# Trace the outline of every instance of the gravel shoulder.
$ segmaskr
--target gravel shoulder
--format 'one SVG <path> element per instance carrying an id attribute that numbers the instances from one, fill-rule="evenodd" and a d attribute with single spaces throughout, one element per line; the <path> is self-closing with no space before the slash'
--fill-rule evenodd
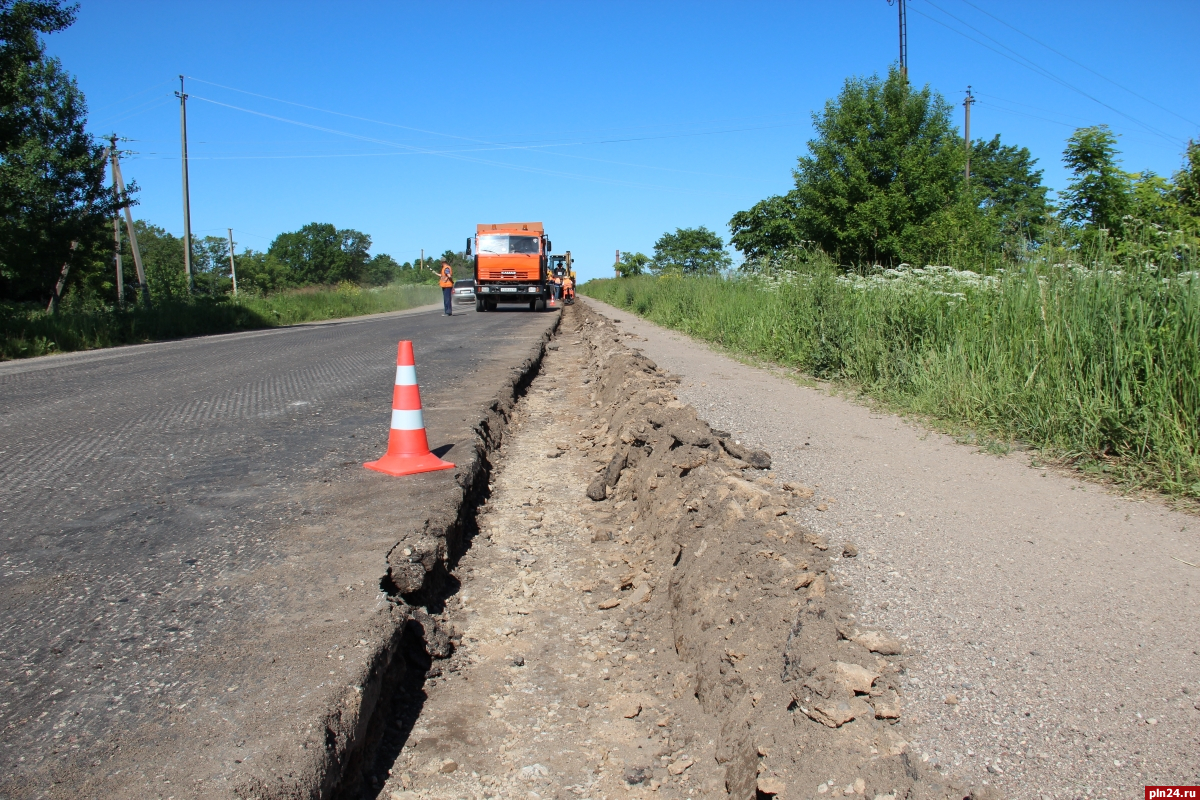
<path id="1" fill-rule="evenodd" d="M 795 512 L 805 525 L 837 544 L 852 540 L 860 556 L 837 561 L 831 569 L 853 593 L 863 622 L 898 633 L 912 651 L 904 683 L 907 721 L 917 725 L 910 747 L 952 779 L 971 786 L 986 783 L 1010 797 L 1118 797 L 1140 792 L 1143 785 L 1200 783 L 1200 569 L 1185 563 L 1200 564 L 1200 520 L 1151 499 L 1127 499 L 1067 474 L 1032 467 L 1028 455 L 991 456 L 898 416 L 879 412 L 766 369 L 750 367 L 681 335 L 590 299 L 585 305 L 614 319 L 628 343 L 683 380 L 676 393 L 714 426 L 729 430 L 745 444 L 771 451 L 777 476 L 816 488 L 815 502 Z"/>

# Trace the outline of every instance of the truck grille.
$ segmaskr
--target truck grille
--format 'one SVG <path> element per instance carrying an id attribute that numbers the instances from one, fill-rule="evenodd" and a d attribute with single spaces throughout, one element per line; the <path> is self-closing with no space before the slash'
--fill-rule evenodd
<path id="1" fill-rule="evenodd" d="M 488 270 L 483 273 L 482 278 L 490 280 L 498 280 L 527 281 L 536 279 L 536 272 L 528 270 Z"/>

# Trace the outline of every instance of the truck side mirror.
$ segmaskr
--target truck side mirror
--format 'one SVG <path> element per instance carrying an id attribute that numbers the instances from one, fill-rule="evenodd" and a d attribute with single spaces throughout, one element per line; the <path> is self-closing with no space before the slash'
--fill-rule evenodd
<path id="1" fill-rule="evenodd" d="M 546 242 L 546 251 L 547 253 L 552 252 L 552 245 L 551 240 L 547 239 Z"/>
<path id="2" fill-rule="evenodd" d="M 472 240 L 469 236 L 466 240 L 465 255 L 470 257 L 472 254 Z"/>

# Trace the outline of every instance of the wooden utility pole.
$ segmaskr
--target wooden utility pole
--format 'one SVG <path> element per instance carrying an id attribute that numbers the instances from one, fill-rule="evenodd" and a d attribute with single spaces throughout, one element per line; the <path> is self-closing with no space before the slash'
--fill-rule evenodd
<path id="1" fill-rule="evenodd" d="M 118 305 L 123 308 L 124 304 L 124 285 L 122 259 L 121 251 L 120 220 L 119 216 L 113 218 L 115 253 L 116 287 L 117 293 Z"/>
<path id="2" fill-rule="evenodd" d="M 124 286 L 120 230 L 120 213 L 119 210 L 113 221 L 116 285 L 118 307 L 124 308 Z M 105 154 L 106 158 L 111 155 L 115 159 L 116 143 L 116 135 L 112 134 L 110 138 L 111 145 Z M 116 174 L 114 169 L 113 174 L 113 190 L 115 200 L 119 203 L 121 198 L 116 179 Z"/>
<path id="3" fill-rule="evenodd" d="M 888 0 L 888 5 L 896 5 L 898 9 L 899 39 L 899 67 L 902 78 L 907 82 L 908 76 L 907 24 L 906 19 L 906 0 Z"/>
<path id="4" fill-rule="evenodd" d="M 126 230 L 130 243 L 136 271 L 143 301 L 146 305 L 150 305 L 150 294 L 130 209 L 126 204 L 124 211 Z M 125 196 L 123 178 L 119 163 L 119 152 L 114 147 L 111 152 L 111 157 L 114 186 L 118 193 L 118 199 L 123 201 Z"/>
<path id="5" fill-rule="evenodd" d="M 970 116 L 971 106 L 975 101 L 971 92 L 971 86 L 968 85 L 966 96 L 963 104 L 965 111 L 965 135 L 964 135 L 966 154 L 965 177 L 965 184 L 967 189 L 969 189 L 970 181 L 970 161 L 972 149 L 970 131 Z"/>
<path id="6" fill-rule="evenodd" d="M 190 199 L 188 173 L 187 131 L 186 116 L 186 100 L 188 96 L 184 90 L 184 75 L 179 75 L 181 88 L 175 95 L 181 99 L 181 129 L 182 163 L 183 202 L 184 224 L 184 262 L 189 294 L 193 288 L 193 281 L 191 260 L 192 252 L 192 243 L 190 221 Z"/>
<path id="7" fill-rule="evenodd" d="M 59 279 L 58 280 L 53 294 L 47 306 L 47 312 L 53 314 L 55 311 L 63 293 L 69 272 L 71 255 L 77 249 L 78 241 L 72 241 L 70 245 L 70 253 L 62 266 Z"/>
<path id="8" fill-rule="evenodd" d="M 620 251 L 616 250 L 614 266 L 615 277 L 620 277 Z"/>
<path id="9" fill-rule="evenodd" d="M 232 229 L 228 227 L 229 256 L 231 271 L 233 294 L 236 297 L 238 293 L 236 274 L 236 269 L 234 255 L 234 244 L 232 236 Z"/>

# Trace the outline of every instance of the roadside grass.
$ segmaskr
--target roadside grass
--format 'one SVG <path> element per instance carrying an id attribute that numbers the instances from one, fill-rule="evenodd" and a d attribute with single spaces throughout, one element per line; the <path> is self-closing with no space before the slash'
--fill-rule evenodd
<path id="1" fill-rule="evenodd" d="M 1153 270 L 1085 269 L 1076 265 L 1039 264 L 982 275 L 940 267 L 847 274 L 825 263 L 807 263 L 766 275 L 731 277 L 642 277 L 591 281 L 579 288 L 582 293 L 740 354 L 785 366 L 854 390 L 886 407 L 941 422 L 940 427 L 967 433 L 989 452 L 1003 453 L 1016 441 L 1042 451 L 1043 456 L 1132 488 L 1154 489 L 1177 497 L 1200 498 L 1200 274 L 1165 275 Z"/>
<path id="2" fill-rule="evenodd" d="M 334 287 L 308 287 L 260 297 L 227 298 L 159 299 L 149 307 L 131 303 L 123 309 L 99 305 L 66 303 L 54 314 L 47 314 L 46 309 L 28 305 L 0 304 L 0 360 L 5 360 L 143 342 L 270 327 L 401 310 L 435 302 L 441 297 L 439 287 L 395 284 L 366 290 L 349 283 Z"/>
<path id="3" fill-rule="evenodd" d="M 368 289 L 345 282 L 335 288 L 311 287 L 260 297 L 253 297 L 240 301 L 243 307 L 265 319 L 271 325 L 285 325 L 395 311 L 439 302 L 442 296 L 440 287 L 433 285 L 396 284 Z"/>

